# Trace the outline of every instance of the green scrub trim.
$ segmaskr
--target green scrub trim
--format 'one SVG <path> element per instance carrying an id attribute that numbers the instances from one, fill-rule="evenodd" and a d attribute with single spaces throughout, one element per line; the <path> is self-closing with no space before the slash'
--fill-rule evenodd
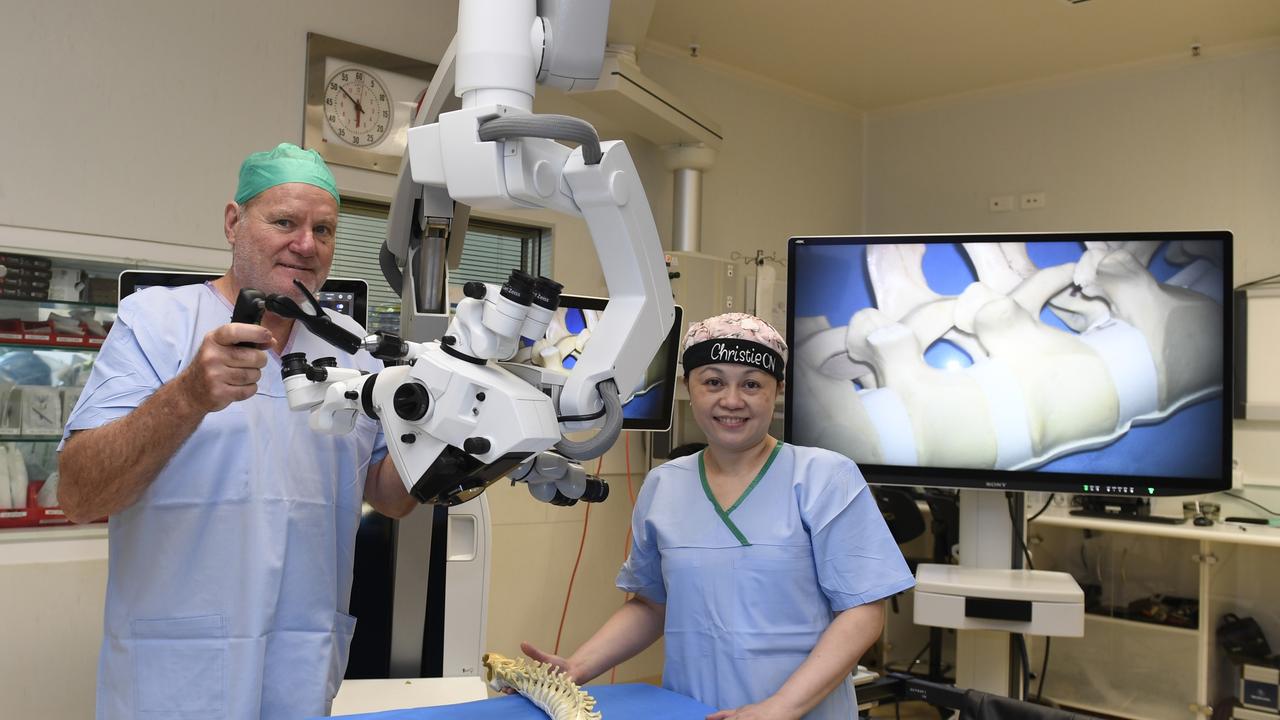
<path id="1" fill-rule="evenodd" d="M 705 465 L 705 450 L 699 453 L 699 476 L 705 494 L 722 521 L 743 546 L 750 546 L 751 544 L 731 520 L 729 514 L 740 505 L 758 484 L 767 472 L 779 453 L 781 448 L 784 443 L 776 441 L 775 446 L 764 464 L 750 484 L 728 510 L 722 509 L 709 485 Z"/>

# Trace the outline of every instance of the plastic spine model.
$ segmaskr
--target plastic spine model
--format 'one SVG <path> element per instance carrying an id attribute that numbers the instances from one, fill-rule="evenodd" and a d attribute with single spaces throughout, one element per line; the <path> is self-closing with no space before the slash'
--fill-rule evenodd
<path id="1" fill-rule="evenodd" d="M 496 653 L 486 653 L 482 659 L 485 668 L 486 680 L 493 689 L 500 691 L 509 688 L 524 696 L 541 709 L 553 720 L 601 720 L 601 712 L 594 711 L 595 699 L 585 692 L 566 675 L 548 663 L 530 662 L 522 658 L 512 659 Z"/>

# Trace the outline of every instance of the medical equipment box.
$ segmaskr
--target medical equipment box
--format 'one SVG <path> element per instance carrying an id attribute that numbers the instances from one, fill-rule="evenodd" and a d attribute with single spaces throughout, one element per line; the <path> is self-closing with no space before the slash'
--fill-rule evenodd
<path id="1" fill-rule="evenodd" d="M 1245 708 L 1266 711 L 1274 718 L 1280 715 L 1280 667 L 1244 663 L 1241 667 L 1238 691 L 1239 701 Z"/>
<path id="2" fill-rule="evenodd" d="M 961 630 L 991 630 L 1047 636 L 1081 637 L 1084 633 L 1084 595 L 1078 583 L 1068 573 L 1028 570 L 1003 570 L 936 564 L 920 564 L 917 569 L 914 606 L 914 622 L 918 625 L 955 628 Z"/>

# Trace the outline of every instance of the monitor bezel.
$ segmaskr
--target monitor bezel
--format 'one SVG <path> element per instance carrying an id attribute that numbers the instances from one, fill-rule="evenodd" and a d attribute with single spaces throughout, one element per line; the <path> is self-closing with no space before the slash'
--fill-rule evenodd
<path id="1" fill-rule="evenodd" d="M 787 342 L 794 348 L 796 273 L 799 267 L 796 256 L 798 248 L 812 245 L 934 244 L 988 242 L 1087 241 L 1121 242 L 1143 240 L 1212 240 L 1223 244 L 1223 374 L 1221 438 L 1223 451 L 1218 478 L 1208 478 L 1070 473 L 1027 470 L 976 469 L 945 467 L 858 464 L 867 482 L 875 484 L 967 489 L 1055 492 L 1105 496 L 1144 497 L 1192 495 L 1223 491 L 1232 488 L 1232 379 L 1234 345 L 1232 336 L 1233 234 L 1225 230 L 1203 230 L 1199 231 L 1053 232 L 841 235 L 821 236 L 792 236 L 788 242 Z M 786 369 L 788 391 L 784 397 L 784 439 L 793 443 L 792 410 L 795 366 L 793 362 Z"/>
<path id="2" fill-rule="evenodd" d="M 671 381 L 666 384 L 661 402 L 667 410 L 665 418 L 624 418 L 622 429 L 630 431 L 663 432 L 670 430 L 673 424 L 675 387 L 681 381 L 677 374 L 679 355 L 679 344 L 683 312 L 682 307 L 675 304 L 675 312 L 671 328 L 662 344 L 671 347 L 672 351 L 668 359 L 668 367 L 664 368 L 665 374 Z M 559 307 L 603 311 L 608 303 L 608 298 L 593 296 L 561 293 Z"/>
<path id="3" fill-rule="evenodd" d="M 195 271 L 126 269 L 119 275 L 118 302 L 141 288 L 152 286 L 179 287 L 211 281 L 218 278 L 222 274 Z M 339 292 L 352 293 L 354 297 L 352 317 L 363 327 L 367 327 L 368 282 L 358 278 L 336 278 L 332 277 L 327 279 L 320 292 Z"/>

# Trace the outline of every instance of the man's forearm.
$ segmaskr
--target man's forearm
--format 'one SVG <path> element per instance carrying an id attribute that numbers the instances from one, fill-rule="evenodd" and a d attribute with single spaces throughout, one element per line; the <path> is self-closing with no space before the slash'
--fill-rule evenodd
<path id="1" fill-rule="evenodd" d="M 206 413 L 191 401 L 183 386 L 184 379 L 180 376 L 163 386 L 127 416 L 97 428 L 75 432 L 68 440 L 59 457 L 59 503 L 68 518 L 77 523 L 88 522 L 117 512 L 134 503 L 198 426 Z"/>
<path id="2" fill-rule="evenodd" d="M 364 497 L 378 512 L 389 517 L 398 518 L 408 515 L 420 503 L 408 493 L 389 454 L 370 470 L 366 479 Z"/>

